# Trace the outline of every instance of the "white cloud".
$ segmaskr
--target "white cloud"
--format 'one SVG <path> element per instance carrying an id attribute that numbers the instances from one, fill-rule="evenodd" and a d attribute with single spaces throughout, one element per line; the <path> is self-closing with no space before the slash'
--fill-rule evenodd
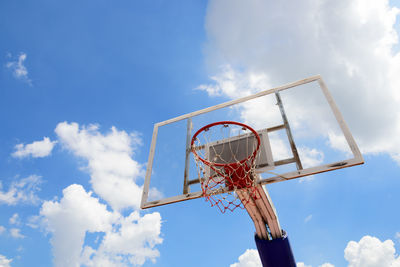
<path id="1" fill-rule="evenodd" d="M 8 267 L 12 266 L 9 264 L 13 261 L 11 259 L 7 259 L 5 256 L 0 254 L 0 267 Z"/>
<path id="2" fill-rule="evenodd" d="M 17 228 L 11 228 L 10 231 L 11 236 L 15 238 L 19 238 L 21 239 L 26 237 L 22 234 L 21 235 L 21 230 Z"/>
<path id="3" fill-rule="evenodd" d="M 6 228 L 5 227 L 0 225 L 0 235 L 6 231 Z"/>
<path id="4" fill-rule="evenodd" d="M 269 79 L 265 74 L 261 73 L 248 73 L 250 72 L 245 73 L 237 72 L 231 65 L 227 64 L 221 66 L 221 72 L 217 75 L 210 77 L 210 79 L 214 82 L 213 84 L 203 85 L 198 86 L 196 89 L 205 91 L 211 96 L 227 96 L 231 98 L 236 98 L 248 95 L 257 91 L 263 90 L 268 88 L 269 84 Z"/>
<path id="5" fill-rule="evenodd" d="M 238 1 L 215 0 L 209 2 L 206 20 L 206 28 L 209 39 L 207 46 L 208 64 L 213 74 L 211 78 L 215 83 L 198 87 L 212 95 L 222 95 L 232 98 L 236 98 L 244 94 L 321 73 L 331 90 L 363 153 L 387 153 L 400 164 L 400 112 L 398 108 L 400 104 L 400 93 L 398 89 L 400 82 L 400 52 L 393 50 L 398 43 L 398 34 L 394 26 L 400 10 L 390 6 L 388 0 L 367 0 L 323 2 L 316 0 L 308 0 L 294 3 L 288 0 L 280 1 Z M 342 141 L 336 132 L 326 132 L 327 141 L 336 148 L 343 149 Z M 319 107 L 310 107 L 304 114 L 308 116 L 319 114 Z M 220 65 L 224 66 L 220 74 L 214 74 Z M 252 80 L 258 81 L 252 84 Z"/>
<path id="6" fill-rule="evenodd" d="M 14 213 L 12 216 L 11 218 L 10 216 L 9 223 L 9 224 L 18 225 L 20 225 L 21 224 L 20 219 L 18 213 Z"/>
<path id="7" fill-rule="evenodd" d="M 53 246 L 54 266 L 78 266 L 81 264 L 88 266 L 124 266 L 128 263 L 141 265 L 148 259 L 154 261 L 159 256 L 159 252 L 154 247 L 163 241 L 159 236 L 161 227 L 161 217 L 159 213 L 146 214 L 142 218 L 137 211 L 132 212 L 129 216 L 124 217 L 116 211 L 113 212 L 108 210 L 105 204 L 101 204 L 98 198 L 93 197 L 91 192 L 86 192 L 82 186 L 74 184 L 63 190 L 63 197 L 59 202 L 55 201 L 48 201 L 44 202 L 40 213 L 43 217 L 44 223 L 48 231 L 52 232 L 51 242 Z M 103 232 L 104 236 L 97 250 L 88 245 L 84 246 L 85 235 L 89 232 Z"/>
<path id="8" fill-rule="evenodd" d="M 295 265 L 298 267 L 313 267 L 311 265 L 307 265 L 303 263 L 305 262 L 299 262 Z"/>
<path id="9" fill-rule="evenodd" d="M 16 151 L 12 154 L 13 157 L 22 158 L 26 157 L 31 156 L 35 158 L 41 157 L 45 157 L 51 154 L 53 148 L 56 143 L 56 141 L 50 141 L 49 137 L 44 137 L 42 141 L 36 141 L 30 144 L 17 144 L 15 147 Z"/>
<path id="10" fill-rule="evenodd" d="M 23 81 L 29 84 L 30 85 L 32 85 L 32 83 L 28 76 L 28 71 L 24 64 L 24 60 L 25 61 L 27 57 L 26 53 L 20 53 L 20 54 L 17 61 L 11 61 L 6 63 L 6 67 L 12 71 L 15 78 Z"/>
<path id="11" fill-rule="evenodd" d="M 123 131 L 119 131 L 113 126 L 110 133 L 104 135 L 100 133 L 97 126 L 93 125 L 80 127 L 77 123 L 72 123 L 62 122 L 57 125 L 55 131 L 63 145 L 77 156 L 84 158 L 88 161 L 88 170 L 91 176 L 91 182 L 94 191 L 111 205 L 113 209 L 120 210 L 126 208 L 139 208 L 142 188 L 135 183 L 138 177 L 143 177 L 144 170 L 142 165 L 132 159 L 133 147 L 141 143 L 140 139 L 136 133 L 130 135 Z"/>
<path id="12" fill-rule="evenodd" d="M 156 188 L 155 187 L 151 187 L 149 190 L 149 199 L 160 199 L 164 198 L 164 194 Z"/>
<path id="13" fill-rule="evenodd" d="M 325 263 L 319 266 L 320 267 L 336 267 L 332 264 L 329 263 Z"/>
<path id="14" fill-rule="evenodd" d="M 396 232 L 395 234 L 395 238 L 398 240 L 400 240 L 400 232 Z"/>
<path id="15" fill-rule="evenodd" d="M 36 229 L 40 227 L 41 225 L 41 216 L 37 215 L 33 215 L 33 216 L 28 217 L 26 225 L 34 229 Z"/>
<path id="16" fill-rule="evenodd" d="M 96 197 L 79 185 L 75 184 L 63 189 L 63 196 L 60 201 L 47 201 L 43 203 L 39 218 L 35 216 L 29 219 L 29 226 L 36 227 L 41 224 L 52 234 L 51 242 L 53 246 L 54 266 L 121 266 L 142 265 L 148 260 L 154 262 L 159 255 L 156 245 L 162 243 L 161 232 L 161 215 L 156 212 L 141 216 L 139 212 L 140 199 L 142 188 L 136 182 L 143 177 L 143 166 L 131 158 L 136 147 L 142 143 L 137 134 L 128 134 L 113 127 L 109 133 L 105 134 L 100 133 L 97 125 L 80 126 L 76 123 L 63 122 L 58 124 L 55 131 L 64 148 L 72 152 L 76 156 L 86 159 L 88 164 L 84 169 L 90 173 L 92 186 Z M 99 233 L 94 244 L 85 243 L 85 237 L 87 233 Z M 134 209 L 128 216 L 123 216 L 120 211 L 127 208 Z M 104 200 L 111 206 L 109 211 L 107 204 L 102 204 L 100 200 Z M 154 189 L 151 194 L 160 195 L 158 191 Z"/>
<path id="17" fill-rule="evenodd" d="M 348 243 L 344 251 L 345 258 L 349 263 L 348 267 L 400 267 L 400 257 L 396 253 L 393 241 L 392 240 L 388 240 L 381 242 L 378 238 L 369 236 L 364 236 L 359 242 L 351 241 Z"/>
<path id="18" fill-rule="evenodd" d="M 259 255 L 257 250 L 253 249 L 247 249 L 243 254 L 239 256 L 239 262 L 235 263 L 230 265 L 230 267 L 261 267 L 262 265 Z"/>
<path id="19" fill-rule="evenodd" d="M 307 216 L 304 220 L 305 223 L 309 222 L 312 218 L 313 217 L 311 214 Z"/>
<path id="20" fill-rule="evenodd" d="M 329 133 L 328 131 L 328 143 L 331 147 L 336 149 L 340 151 L 347 152 L 349 155 L 348 145 L 346 140 L 344 136 L 343 135 L 339 135 L 334 132 L 330 131 Z"/>
<path id="21" fill-rule="evenodd" d="M 113 266 L 119 263 L 123 263 L 127 265 L 143 265 L 148 258 L 154 263 L 159 254 L 158 250 L 154 249 L 155 245 L 162 243 L 162 238 L 160 238 L 161 220 L 160 214 L 156 212 L 155 213 L 147 214 L 141 217 L 137 211 L 124 218 L 121 218 L 118 225 L 119 227 L 118 231 L 111 231 L 107 232 L 96 253 L 90 246 L 86 246 L 83 254 L 86 255 L 84 263 L 88 266 L 101 266 L 103 262 L 107 262 Z M 118 258 L 121 255 L 126 255 L 125 259 Z"/>
<path id="22" fill-rule="evenodd" d="M 299 155 L 301 159 L 302 164 L 304 168 L 313 167 L 319 165 L 323 162 L 324 158 L 324 154 L 323 152 L 318 150 L 315 148 L 303 147 L 299 147 L 298 150 Z"/>
<path id="23" fill-rule="evenodd" d="M 40 190 L 39 186 L 42 182 L 41 177 L 36 175 L 31 175 L 31 176 L 12 182 L 9 187 L 8 191 L 3 191 L 3 186 L 0 180 L 0 204 L 15 205 L 20 203 L 29 204 L 34 204 L 32 205 L 38 204 L 40 200 L 36 193 Z"/>
<path id="24" fill-rule="evenodd" d="M 285 143 L 283 138 L 275 132 L 270 132 L 269 137 L 271 148 L 272 151 L 274 156 L 274 160 L 279 160 L 289 158 L 292 156 L 289 145 Z"/>
<path id="25" fill-rule="evenodd" d="M 298 152 L 303 168 L 306 168 L 318 166 L 322 164 L 324 160 L 324 153 L 321 151 L 315 148 L 311 148 L 303 146 L 299 146 L 301 147 L 298 147 Z M 311 175 L 300 178 L 299 181 L 300 183 L 313 181 L 315 177 L 314 175 Z"/>
<path id="26" fill-rule="evenodd" d="M 79 262 L 81 249 L 83 245 L 86 232 L 90 232 L 105 231 L 111 229 L 111 221 L 115 219 L 112 213 L 107 210 L 106 205 L 99 203 L 98 199 L 92 197 L 90 192 L 88 193 L 79 185 L 73 184 L 62 191 L 64 195 L 60 202 L 52 201 L 45 201 L 42 206 L 40 213 L 44 218 L 44 222 L 48 231 L 53 233 L 51 241 L 53 248 L 53 253 L 56 266 L 76 266 Z"/>

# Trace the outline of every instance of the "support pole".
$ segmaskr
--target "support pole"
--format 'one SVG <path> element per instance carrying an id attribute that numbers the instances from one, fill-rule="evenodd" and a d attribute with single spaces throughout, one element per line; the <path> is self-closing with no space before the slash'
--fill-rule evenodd
<path id="1" fill-rule="evenodd" d="M 296 263 L 291 249 L 287 234 L 281 229 L 274 205 L 273 204 L 267 190 L 258 184 L 257 189 L 259 194 L 255 200 L 252 196 L 254 194 L 249 194 L 248 189 L 237 190 L 236 192 L 242 202 L 247 203 L 245 206 L 246 210 L 253 221 L 256 229 L 255 241 L 263 267 L 296 267 Z"/>
<path id="2" fill-rule="evenodd" d="M 255 234 L 255 240 L 256 244 L 260 257 L 263 267 L 296 267 L 296 263 L 291 248 L 287 234 L 284 232 L 282 237 L 277 239 L 269 240 L 265 240 L 261 239 Z"/>
<path id="3" fill-rule="evenodd" d="M 263 187 L 262 185 L 258 185 L 257 188 L 258 192 L 256 200 L 247 191 L 247 189 L 237 190 L 236 192 L 243 203 L 249 202 L 245 206 L 246 210 L 253 221 L 255 225 L 256 231 L 259 238 L 264 239 L 273 239 L 282 237 L 282 231 L 280 227 L 276 211 L 267 191 Z"/>
<path id="4" fill-rule="evenodd" d="M 189 183 L 190 185 L 189 177 L 190 157 L 190 144 L 191 138 L 192 124 L 192 120 L 193 119 L 189 118 L 187 120 L 187 128 L 186 145 L 185 164 L 184 177 L 183 190 L 183 194 L 187 194 L 190 192 Z"/>

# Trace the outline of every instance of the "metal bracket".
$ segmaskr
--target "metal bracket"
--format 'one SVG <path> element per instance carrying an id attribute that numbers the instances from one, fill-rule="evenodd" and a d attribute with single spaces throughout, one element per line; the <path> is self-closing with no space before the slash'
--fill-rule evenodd
<path id="1" fill-rule="evenodd" d="M 277 104 L 279 107 L 284 125 L 286 130 L 287 135 L 290 145 L 293 155 L 293 157 L 296 163 L 296 166 L 298 170 L 302 170 L 303 169 L 294 140 L 292 134 L 288 121 L 281 99 L 279 91 L 276 91 L 275 94 L 277 100 Z"/>
<path id="2" fill-rule="evenodd" d="M 261 239 L 270 240 L 280 238 L 282 237 L 282 232 L 276 212 L 275 208 L 265 187 L 265 190 L 262 185 L 258 185 L 257 188 L 259 195 L 257 199 L 252 198 L 245 188 L 236 192 L 242 202 L 244 203 L 250 198 L 250 202 L 245 205 L 246 210 L 253 221 L 255 225 L 257 236 Z"/>

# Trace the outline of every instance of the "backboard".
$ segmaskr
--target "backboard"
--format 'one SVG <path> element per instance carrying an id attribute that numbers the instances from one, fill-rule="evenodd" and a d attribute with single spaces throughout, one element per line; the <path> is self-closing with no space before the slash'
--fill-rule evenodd
<path id="1" fill-rule="evenodd" d="M 358 147 L 329 91 L 321 76 L 318 75 L 278 87 L 259 92 L 161 122 L 155 124 L 153 133 L 142 196 L 141 208 L 148 208 L 202 197 L 202 191 L 200 187 L 200 180 L 212 175 L 212 170 L 198 171 L 194 155 L 191 151 L 191 139 L 195 132 L 207 124 L 220 121 L 234 121 L 243 123 L 256 130 L 261 139 L 259 155 L 256 160 L 256 171 L 259 175 L 257 183 L 262 185 L 294 179 L 361 164 L 364 162 Z M 244 135 L 232 133 L 226 138 L 211 142 L 201 148 L 208 157 L 221 145 L 228 141 L 235 144 L 243 151 L 252 141 Z M 229 158 L 229 154 L 223 157 Z"/>

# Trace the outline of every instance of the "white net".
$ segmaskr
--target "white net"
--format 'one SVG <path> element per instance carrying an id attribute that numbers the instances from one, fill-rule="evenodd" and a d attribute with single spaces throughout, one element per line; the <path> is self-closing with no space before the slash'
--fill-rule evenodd
<path id="1" fill-rule="evenodd" d="M 238 207 L 242 208 L 250 202 L 251 198 L 256 199 L 259 197 L 256 188 L 255 164 L 260 145 L 260 137 L 252 128 L 240 123 L 223 121 L 225 122 L 218 122 L 205 126 L 195 133 L 192 139 L 192 151 L 195 157 L 200 182 L 204 197 L 211 203 L 211 206 L 218 206 L 222 213 L 229 209 L 232 211 Z M 236 193 L 237 190 L 247 190 L 248 199 L 240 199 Z"/>

